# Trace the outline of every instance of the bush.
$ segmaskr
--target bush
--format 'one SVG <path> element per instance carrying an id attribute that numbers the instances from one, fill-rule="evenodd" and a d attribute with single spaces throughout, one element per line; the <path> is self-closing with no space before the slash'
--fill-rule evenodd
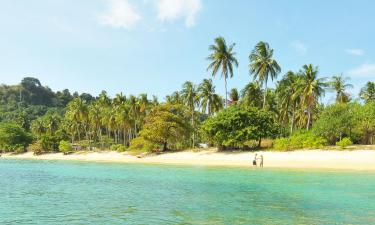
<path id="1" fill-rule="evenodd" d="M 351 140 L 348 138 L 344 138 L 340 141 L 336 142 L 336 146 L 338 146 L 342 148 L 346 148 L 346 147 L 351 145 L 353 144 Z"/>
<path id="2" fill-rule="evenodd" d="M 32 140 L 30 134 L 26 132 L 23 128 L 18 125 L 14 123 L 0 123 L 0 150 L 3 150 L 7 152 L 14 152 L 12 151 L 20 152 L 24 152 L 24 151 L 27 146 Z"/>
<path id="3" fill-rule="evenodd" d="M 62 140 L 61 142 L 60 140 L 59 147 L 59 151 L 64 152 L 62 153 L 67 154 L 73 151 L 73 147 L 72 146 L 69 142 Z"/>
<path id="4" fill-rule="evenodd" d="M 289 137 L 285 138 L 278 138 L 275 140 L 274 147 L 275 150 L 284 151 L 294 150 L 301 149 L 314 149 L 321 148 L 328 144 L 327 143 L 327 142 L 324 138 L 317 136 L 310 132 L 298 132 Z"/>
<path id="5" fill-rule="evenodd" d="M 148 141 L 141 137 L 136 137 L 138 138 L 133 139 L 130 144 L 129 150 L 134 151 L 140 151 L 147 152 L 152 151 L 156 149 L 158 149 L 159 145 L 155 144 L 151 143 L 153 142 Z"/>
<path id="6" fill-rule="evenodd" d="M 111 144 L 110 150 L 121 152 L 127 151 L 126 150 L 126 149 L 124 145 L 120 144 L 113 144 L 112 146 Z"/>
<path id="7" fill-rule="evenodd" d="M 28 146 L 28 151 L 30 151 L 34 153 L 34 155 L 40 155 L 44 153 L 45 151 L 42 146 L 41 141 L 36 141 L 38 142 L 33 143 Z"/>

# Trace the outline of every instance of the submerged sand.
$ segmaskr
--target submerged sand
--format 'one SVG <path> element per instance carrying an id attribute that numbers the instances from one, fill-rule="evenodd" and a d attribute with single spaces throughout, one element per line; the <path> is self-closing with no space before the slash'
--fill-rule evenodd
<path id="1" fill-rule="evenodd" d="M 61 153 L 55 153 L 35 156 L 30 152 L 17 155 L 3 154 L 2 158 L 29 159 L 54 160 L 72 160 L 102 162 L 131 163 L 145 163 L 164 164 L 187 165 L 218 166 L 247 167 L 252 167 L 252 163 L 255 153 L 264 156 L 264 167 L 269 168 L 300 168 L 329 169 L 356 170 L 364 170 L 375 171 L 375 150 L 369 150 L 342 151 L 326 150 L 304 150 L 288 152 L 273 152 L 269 151 L 247 152 L 219 152 L 215 150 L 203 150 L 198 152 L 192 151 L 188 151 L 158 154 L 145 156 L 140 158 L 129 154 L 110 151 L 96 152 L 80 152 L 68 155 L 64 155 Z"/>

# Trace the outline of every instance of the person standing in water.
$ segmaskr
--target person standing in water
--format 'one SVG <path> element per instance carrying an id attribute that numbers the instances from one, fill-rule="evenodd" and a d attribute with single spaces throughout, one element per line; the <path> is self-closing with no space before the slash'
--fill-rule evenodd
<path id="1" fill-rule="evenodd" d="M 260 165 L 259 163 L 260 167 L 263 167 L 263 161 L 264 163 L 263 156 L 264 155 L 260 155 Z"/>
<path id="2" fill-rule="evenodd" d="M 253 166 L 257 166 L 257 155 L 256 153 L 253 161 Z"/>

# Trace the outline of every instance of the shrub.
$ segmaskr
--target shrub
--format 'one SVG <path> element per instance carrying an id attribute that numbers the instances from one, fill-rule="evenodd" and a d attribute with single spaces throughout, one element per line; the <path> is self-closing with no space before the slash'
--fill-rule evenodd
<path id="1" fill-rule="evenodd" d="M 35 153 L 33 154 L 35 155 L 40 155 L 44 153 L 45 151 L 42 146 L 41 141 L 36 141 L 38 142 L 33 143 L 28 146 L 28 150 Z"/>
<path id="2" fill-rule="evenodd" d="M 346 148 L 346 147 L 351 145 L 353 144 L 351 140 L 348 138 L 344 138 L 340 141 L 336 142 L 336 146 L 338 146 L 342 148 Z"/>
<path id="3" fill-rule="evenodd" d="M 124 145 L 120 144 L 113 144 L 112 146 L 111 144 L 110 150 L 121 152 L 127 151 L 126 150 L 126 149 Z"/>
<path id="4" fill-rule="evenodd" d="M 72 146 L 69 142 L 62 140 L 61 142 L 60 140 L 59 147 L 59 151 L 63 152 L 65 154 L 69 153 L 73 151 L 73 147 Z"/>
<path id="5" fill-rule="evenodd" d="M 155 144 L 151 143 L 153 142 L 148 141 L 141 137 L 136 137 L 138 138 L 133 139 L 130 144 L 129 150 L 134 151 L 142 151 L 146 152 L 156 150 L 154 149 L 158 149 L 159 145 Z"/>
<path id="6" fill-rule="evenodd" d="M 275 150 L 284 151 L 294 150 L 301 149 L 314 149 L 321 148 L 327 145 L 327 141 L 323 138 L 319 136 L 315 136 L 313 133 L 309 132 L 298 132 L 287 138 L 279 138 L 275 140 L 274 147 Z"/>

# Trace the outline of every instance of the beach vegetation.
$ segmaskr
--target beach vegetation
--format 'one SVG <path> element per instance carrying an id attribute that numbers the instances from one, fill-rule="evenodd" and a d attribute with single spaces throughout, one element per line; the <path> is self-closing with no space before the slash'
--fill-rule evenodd
<path id="1" fill-rule="evenodd" d="M 341 148 L 346 148 L 346 147 L 351 145 L 353 144 L 351 140 L 349 140 L 351 139 L 346 137 L 341 140 L 337 142 L 336 141 L 336 146 L 339 146 Z"/>
<path id="2" fill-rule="evenodd" d="M 243 148 L 250 147 L 245 144 L 251 141 L 257 141 L 260 145 L 262 138 L 274 137 L 278 135 L 279 129 L 278 125 L 274 120 L 270 113 L 253 107 L 233 106 L 218 113 L 218 114 L 208 119 L 203 123 L 201 128 L 205 138 L 210 143 L 216 145 L 223 149 L 228 148 Z"/>
<path id="3" fill-rule="evenodd" d="M 14 123 L 7 123 L 2 122 L 4 123 L 0 123 L 0 150 L 6 152 L 23 152 L 25 151 L 28 144 L 31 143 L 32 139 L 31 135 L 27 132 L 20 126 Z"/>
<path id="4" fill-rule="evenodd" d="M 62 140 L 61 142 L 60 140 L 59 147 L 59 151 L 65 153 L 63 154 L 67 154 L 73 151 L 73 147 L 72 147 L 71 143 L 67 142 L 69 141 Z"/>
<path id="5" fill-rule="evenodd" d="M 286 151 L 304 149 L 317 149 L 322 148 L 327 145 L 327 142 L 325 138 L 318 136 L 314 135 L 314 133 L 310 131 L 303 131 L 301 130 L 288 137 L 286 137 L 276 138 L 274 142 L 273 149 L 279 151 Z"/>

